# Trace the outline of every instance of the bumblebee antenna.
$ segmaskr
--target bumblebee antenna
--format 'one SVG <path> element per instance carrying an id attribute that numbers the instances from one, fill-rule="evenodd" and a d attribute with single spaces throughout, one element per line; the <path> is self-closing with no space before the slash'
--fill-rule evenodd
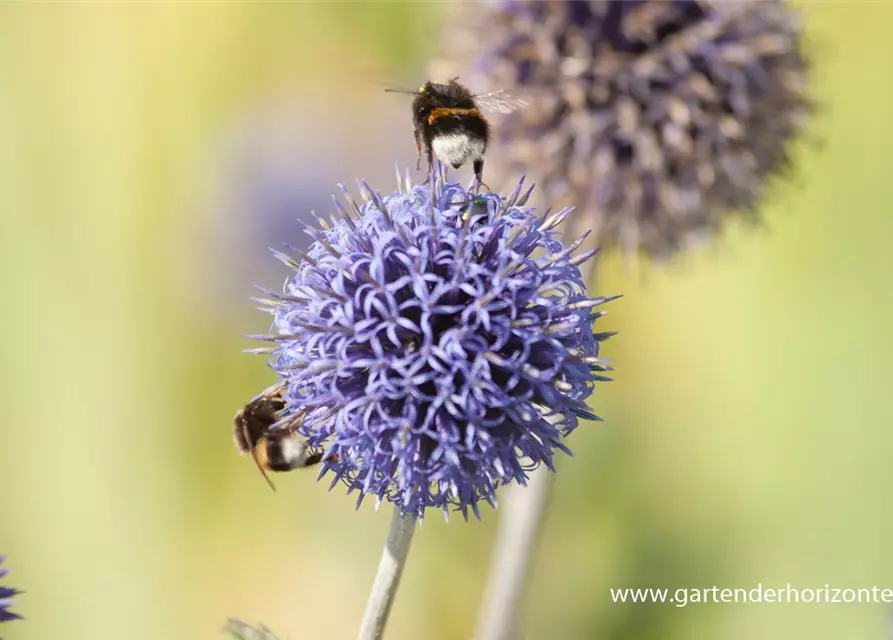
<path id="1" fill-rule="evenodd" d="M 417 93 L 417 91 L 412 90 L 401 84 L 396 84 L 389 81 L 384 81 L 376 79 L 370 79 L 366 78 L 365 83 L 375 85 L 382 88 L 386 92 L 393 92 L 411 94 Z M 374 71 L 369 74 L 372 75 L 381 76 L 381 73 Z"/>
<path id="2" fill-rule="evenodd" d="M 258 469 L 265 480 L 271 489 L 274 493 L 276 490 L 275 486 L 270 479 L 261 464 L 255 447 L 251 449 L 251 453 L 254 460 Z"/>
<path id="3" fill-rule="evenodd" d="M 248 429 L 248 421 L 246 420 L 242 422 L 241 429 L 243 441 L 249 445 L 248 448 L 257 467 L 271 489 L 275 492 L 276 490 L 274 485 L 267 475 L 266 472 L 262 466 L 257 453 L 257 442 L 252 443 L 250 437 L 250 433 Z"/>

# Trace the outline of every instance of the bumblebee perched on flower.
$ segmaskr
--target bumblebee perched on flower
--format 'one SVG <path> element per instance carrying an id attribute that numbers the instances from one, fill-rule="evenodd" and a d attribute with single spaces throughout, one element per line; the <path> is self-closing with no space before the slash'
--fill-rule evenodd
<path id="1" fill-rule="evenodd" d="M 282 472 L 313 466 L 323 459 L 323 452 L 312 450 L 297 432 L 303 421 L 304 412 L 295 413 L 285 424 L 276 428 L 272 428 L 281 418 L 281 411 L 286 408 L 286 403 L 280 395 L 284 384 L 280 383 L 267 389 L 237 412 L 234 418 L 234 440 L 241 453 L 250 453 L 264 478 L 274 491 L 275 487 L 268 477 L 265 471 Z"/>
<path id="2" fill-rule="evenodd" d="M 473 169 L 478 182 L 482 183 L 483 159 L 489 139 L 490 131 L 489 123 L 478 108 L 506 114 L 527 104 L 523 101 L 516 99 L 501 91 L 478 95 L 473 94 L 468 88 L 458 82 L 458 78 L 453 78 L 444 84 L 427 81 L 416 91 L 397 89 L 385 89 L 390 92 L 407 93 L 415 96 L 412 105 L 415 141 L 417 149 L 417 170 L 420 169 L 423 146 L 426 153 L 429 174 L 435 158 L 457 169 L 469 160 L 473 161 Z"/>

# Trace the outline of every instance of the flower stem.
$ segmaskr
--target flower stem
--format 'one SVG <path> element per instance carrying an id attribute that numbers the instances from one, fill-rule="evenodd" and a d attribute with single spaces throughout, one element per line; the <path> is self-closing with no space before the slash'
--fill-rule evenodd
<path id="1" fill-rule="evenodd" d="M 416 521 L 415 516 L 404 515 L 396 508 L 391 521 L 386 543 L 367 604 L 357 640 L 377 640 L 382 638 L 389 614 L 395 597 L 414 533 Z"/>
<path id="2" fill-rule="evenodd" d="M 478 640 L 507 640 L 517 637 L 515 633 L 520 601 L 523 594 L 526 578 L 541 528 L 540 523 L 544 513 L 551 483 L 550 471 L 543 466 L 531 472 L 526 486 L 512 486 L 503 507 L 483 606 L 474 637 Z"/>
<path id="3" fill-rule="evenodd" d="M 523 594 L 529 569 L 539 538 L 552 482 L 552 475 L 545 466 L 540 466 L 531 473 L 526 486 L 512 486 L 500 511 L 501 515 L 483 603 L 474 636 L 476 640 L 510 640 L 517 637 L 519 606 Z M 572 216 L 566 223 L 563 238 L 565 243 L 579 236 L 580 216 Z M 583 281 L 594 287 L 594 261 L 589 261 L 580 267 Z"/>

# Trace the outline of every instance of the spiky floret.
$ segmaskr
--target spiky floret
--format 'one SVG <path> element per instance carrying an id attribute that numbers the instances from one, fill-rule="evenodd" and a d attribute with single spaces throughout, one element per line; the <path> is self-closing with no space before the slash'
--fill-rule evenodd
<path id="1" fill-rule="evenodd" d="M 802 129 L 813 109 L 807 94 L 808 63 L 803 53 L 803 32 L 796 12 L 780 0 L 707 1 L 701 0 L 504 0 L 466 5 L 474 20 L 454 16 L 444 22 L 445 58 L 432 71 L 434 76 L 462 75 L 470 84 L 505 89 L 529 99 L 530 107 L 494 121 L 492 180 L 495 185 L 498 171 L 534 175 L 549 202 L 571 201 L 579 208 L 578 224 L 595 230 L 599 244 L 664 256 L 716 231 L 732 213 L 752 214 L 771 176 L 779 174 L 789 165 L 791 142 Z"/>
<path id="2" fill-rule="evenodd" d="M 21 591 L 8 587 L 0 586 L 0 623 L 18 619 L 21 619 L 21 616 L 9 610 L 15 603 L 13 599 Z M 0 567 L 0 578 L 6 577 L 10 570 Z M 0 555 L 0 565 L 5 559 L 6 555 Z"/>
<path id="3" fill-rule="evenodd" d="M 460 184 L 437 182 L 412 187 L 407 179 L 397 191 L 384 197 L 361 182 L 363 202 L 358 205 L 342 187 L 346 208 L 336 201 L 337 217 L 308 230 L 315 242 L 306 254 L 278 256 L 295 270 L 280 293 L 267 291 L 265 302 L 275 318 L 270 336 L 256 336 L 274 342 L 270 363 L 286 383 L 285 397 L 292 412 L 306 410 L 300 431 L 313 447 L 324 448 L 323 470 L 359 493 L 358 505 L 367 494 L 392 502 L 404 512 L 423 516 L 426 509 L 457 507 L 466 518 L 469 507 L 479 518 L 478 501 L 495 502 L 494 490 L 501 484 L 526 481 L 527 471 L 541 463 L 552 469 L 554 450 L 569 452 L 562 439 L 576 427 L 579 419 L 599 419 L 585 404 L 595 385 L 609 368 L 599 358 L 599 343 L 611 334 L 593 332 L 593 323 L 603 312 L 596 310 L 608 298 L 587 298 L 578 266 L 596 252 L 574 253 L 583 239 L 565 248 L 555 229 L 571 210 L 537 216 L 526 203 L 531 191 L 519 185 L 510 196 L 467 192 Z"/>

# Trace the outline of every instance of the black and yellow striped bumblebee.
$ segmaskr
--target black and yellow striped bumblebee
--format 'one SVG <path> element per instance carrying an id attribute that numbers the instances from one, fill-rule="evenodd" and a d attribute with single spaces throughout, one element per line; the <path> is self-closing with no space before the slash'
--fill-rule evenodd
<path id="1" fill-rule="evenodd" d="M 295 412 L 283 425 L 271 428 L 283 418 L 282 412 L 288 405 L 282 397 L 283 384 L 279 383 L 267 389 L 249 402 L 234 415 L 234 438 L 237 448 L 242 454 L 250 453 L 264 478 L 274 491 L 275 487 L 267 475 L 266 471 L 283 472 L 312 466 L 322 461 L 323 453 L 310 447 L 297 430 L 301 425 L 306 411 Z"/>
<path id="2" fill-rule="evenodd" d="M 524 101 L 512 97 L 503 91 L 475 95 L 456 78 L 452 78 L 446 84 L 427 81 L 416 91 L 390 88 L 385 91 L 411 94 L 415 96 L 412 104 L 414 131 L 417 153 L 417 171 L 421 168 L 422 149 L 425 150 L 429 175 L 435 158 L 457 169 L 471 159 L 476 179 L 482 184 L 484 157 L 490 137 L 490 125 L 480 110 L 502 113 L 508 113 L 526 105 Z"/>

